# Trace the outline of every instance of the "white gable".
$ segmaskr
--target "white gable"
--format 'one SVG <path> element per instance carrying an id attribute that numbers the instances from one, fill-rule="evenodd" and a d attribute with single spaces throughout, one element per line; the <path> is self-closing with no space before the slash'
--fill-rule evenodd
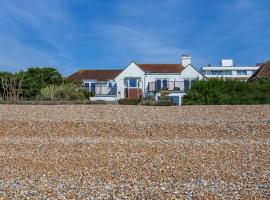
<path id="1" fill-rule="evenodd" d="M 195 69 L 192 65 L 188 65 L 181 73 L 181 77 L 185 79 L 185 78 L 192 79 L 196 78 L 203 79 L 204 77 L 200 72 Z"/>
<path id="2" fill-rule="evenodd" d="M 126 77 L 143 77 L 144 73 L 145 72 L 141 70 L 135 63 L 131 63 L 128 67 L 121 72 L 115 79 L 122 79 Z"/>

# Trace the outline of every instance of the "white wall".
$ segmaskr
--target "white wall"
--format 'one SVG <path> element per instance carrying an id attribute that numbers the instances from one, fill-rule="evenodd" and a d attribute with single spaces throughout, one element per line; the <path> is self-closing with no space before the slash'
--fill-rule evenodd
<path id="1" fill-rule="evenodd" d="M 113 96 L 97 96 L 93 97 L 90 97 L 90 100 L 93 101 L 109 101 L 114 102 L 112 101 L 117 101 L 117 97 Z"/>
<path id="2" fill-rule="evenodd" d="M 181 73 L 181 77 L 184 79 L 202 79 L 205 77 L 195 69 L 192 65 L 188 65 Z"/>

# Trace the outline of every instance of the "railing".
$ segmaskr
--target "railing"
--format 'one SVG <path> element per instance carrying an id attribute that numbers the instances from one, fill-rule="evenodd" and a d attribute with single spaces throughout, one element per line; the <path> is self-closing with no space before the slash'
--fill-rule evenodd
<path id="1" fill-rule="evenodd" d="M 183 92 L 187 92 L 190 88 L 191 85 L 194 80 L 186 80 L 182 81 L 163 81 L 149 82 L 148 84 L 147 91 L 150 92 L 158 92 L 162 90 L 176 91 Z"/>
<path id="2" fill-rule="evenodd" d="M 110 95 L 112 96 L 117 95 L 117 86 L 110 86 L 112 87 L 108 86 L 100 85 L 95 85 L 95 87 L 88 87 L 90 88 L 85 87 L 86 92 L 87 91 L 94 92 L 95 94 L 95 96 L 108 96 L 106 95 L 110 96 Z"/>

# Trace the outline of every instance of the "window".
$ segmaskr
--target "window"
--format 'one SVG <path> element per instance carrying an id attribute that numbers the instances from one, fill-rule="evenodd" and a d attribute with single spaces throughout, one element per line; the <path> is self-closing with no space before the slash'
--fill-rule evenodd
<path id="1" fill-rule="evenodd" d="M 247 70 L 238 70 L 237 73 L 237 75 L 247 75 Z"/>
<path id="2" fill-rule="evenodd" d="M 224 72 L 223 70 L 223 75 L 232 75 L 232 70 L 225 70 Z"/>
<path id="3" fill-rule="evenodd" d="M 84 89 L 87 91 L 89 91 L 90 85 L 89 83 L 84 83 Z"/>
<path id="4" fill-rule="evenodd" d="M 124 84 L 126 88 L 137 88 L 138 86 L 138 79 L 136 78 L 129 78 L 131 79 L 126 79 L 124 80 Z"/>
<path id="5" fill-rule="evenodd" d="M 215 71 L 211 71 L 211 75 L 222 75 L 222 71 L 214 70 Z"/>
<path id="6" fill-rule="evenodd" d="M 127 88 L 129 85 L 129 81 L 130 80 L 126 79 L 124 81 L 124 86 Z"/>
<path id="7" fill-rule="evenodd" d="M 94 92 L 96 91 L 96 83 L 92 82 L 94 83 L 91 83 L 91 91 Z"/>
<path id="8" fill-rule="evenodd" d="M 133 87 L 133 88 L 137 87 L 137 79 L 129 79 L 129 87 Z"/>
<path id="9" fill-rule="evenodd" d="M 166 79 L 157 79 L 156 82 L 156 90 L 158 91 L 163 90 L 167 90 L 168 88 L 168 80 Z"/>
<path id="10" fill-rule="evenodd" d="M 184 92 L 187 92 L 190 88 L 190 81 L 187 79 L 185 79 L 184 82 Z"/>
<path id="11" fill-rule="evenodd" d="M 162 85 L 162 89 L 166 89 L 164 90 L 168 89 L 168 80 L 163 80 L 162 83 L 163 87 Z"/>

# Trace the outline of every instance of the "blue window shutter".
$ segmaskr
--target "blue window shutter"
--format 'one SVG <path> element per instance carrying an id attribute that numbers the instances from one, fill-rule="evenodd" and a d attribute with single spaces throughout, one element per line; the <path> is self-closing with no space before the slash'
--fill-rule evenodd
<path id="1" fill-rule="evenodd" d="M 93 93 L 94 91 L 95 93 L 96 83 L 91 83 L 91 90 Z"/>
<path id="2" fill-rule="evenodd" d="M 157 91 L 160 91 L 161 89 L 161 80 L 157 80 L 156 83 Z"/>

